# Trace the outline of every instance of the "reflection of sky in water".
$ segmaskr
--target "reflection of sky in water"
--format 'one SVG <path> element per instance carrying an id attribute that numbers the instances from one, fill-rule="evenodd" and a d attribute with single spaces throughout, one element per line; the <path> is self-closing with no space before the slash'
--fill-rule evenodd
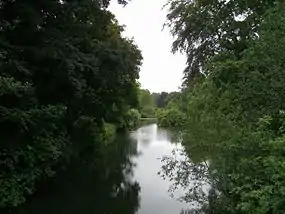
<path id="1" fill-rule="evenodd" d="M 134 170 L 134 179 L 140 183 L 141 189 L 140 198 L 141 196 L 140 208 L 137 214 L 179 214 L 182 208 L 188 208 L 187 204 L 178 201 L 170 197 L 168 190 L 171 184 L 168 180 L 164 180 L 157 174 L 161 169 L 162 164 L 160 159 L 165 155 L 170 155 L 172 150 L 181 146 L 177 144 L 172 144 L 170 141 L 170 133 L 164 130 L 159 129 L 155 124 L 153 125 L 145 126 L 139 129 L 131 135 L 136 139 L 138 152 L 142 154 L 134 159 L 138 166 Z M 176 196 L 181 196 L 181 193 L 178 192 Z"/>

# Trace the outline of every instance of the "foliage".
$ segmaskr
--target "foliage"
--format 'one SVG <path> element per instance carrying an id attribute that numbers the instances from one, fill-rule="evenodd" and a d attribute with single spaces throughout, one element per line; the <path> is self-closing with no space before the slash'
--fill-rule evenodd
<path id="1" fill-rule="evenodd" d="M 98 150 L 109 135 L 115 130 L 104 122 L 118 125 L 128 110 L 138 106 L 137 83 L 142 56 L 134 42 L 121 36 L 122 28 L 111 13 L 106 10 L 108 1 L 101 2 L 92 0 L 50 1 L 24 1 L 1 1 L 0 6 L 0 133 L 0 154 L 1 160 L 0 189 L 0 207 L 14 207 L 24 202 L 27 195 L 33 194 L 37 182 L 55 174 L 56 170 L 75 157 L 80 157 Z"/>
<path id="2" fill-rule="evenodd" d="M 154 93 L 152 94 L 156 107 L 161 108 L 165 107 L 166 105 L 166 99 L 168 95 L 168 93 L 166 92 L 162 92 L 160 93 Z"/>
<path id="3" fill-rule="evenodd" d="M 157 110 L 156 114 L 158 121 L 159 125 L 163 127 L 170 127 L 174 128 L 183 127 L 185 124 L 186 117 L 184 113 L 177 108 L 173 107 L 174 108 L 158 109 Z"/>
<path id="4" fill-rule="evenodd" d="M 164 108 L 168 106 L 171 102 L 177 102 L 180 97 L 181 93 L 179 92 L 172 92 L 168 93 L 166 92 L 162 92 L 160 93 L 154 93 L 152 94 L 155 104 L 157 108 Z"/>
<path id="5" fill-rule="evenodd" d="M 154 100 L 149 90 L 141 89 L 140 90 L 139 95 L 139 99 L 140 107 L 145 107 L 145 106 L 149 107 L 153 107 L 154 105 Z"/>
<path id="6" fill-rule="evenodd" d="M 169 126 L 171 124 L 165 122 L 164 118 L 169 117 L 167 116 L 173 117 L 178 116 L 179 118 L 183 117 L 182 112 L 175 110 L 178 110 L 177 103 L 180 101 L 181 97 L 181 92 L 172 92 L 168 93 L 166 92 L 156 93 L 152 93 L 152 94 L 147 90 L 141 90 L 140 101 L 140 111 L 143 118 L 149 118 L 160 117 L 159 120 L 164 120 L 164 122 L 161 122 L 161 125 L 165 126 Z M 174 117 L 167 122 L 173 121 L 171 123 L 172 123 L 176 126 L 177 126 L 174 122 Z M 167 109 L 171 107 L 170 111 L 164 111 L 161 109 Z"/>
<path id="7" fill-rule="evenodd" d="M 141 89 L 140 88 L 139 97 L 139 110 L 142 117 L 143 118 L 151 118 L 155 117 L 155 106 L 154 99 L 149 90 Z"/>
<path id="8" fill-rule="evenodd" d="M 113 124 L 108 123 L 104 123 L 104 135 L 105 139 L 104 142 L 109 143 L 114 141 L 116 134 L 116 126 Z"/>
<path id="9" fill-rule="evenodd" d="M 188 184 L 189 170 L 198 176 L 201 181 L 207 181 L 211 188 L 207 198 L 204 191 L 194 191 L 190 186 L 187 201 L 197 201 L 203 204 L 200 213 L 283 213 L 285 203 L 284 180 L 285 176 L 284 163 L 284 122 L 285 84 L 284 62 L 285 51 L 285 25 L 284 2 L 266 12 L 259 30 L 259 39 L 249 43 L 247 48 L 240 57 L 217 57 L 207 67 L 209 75 L 204 81 L 188 91 L 188 105 L 186 113 L 187 119 L 183 143 L 190 159 L 198 161 L 198 164 L 185 162 L 184 172 L 178 173 L 174 180 L 178 184 Z M 177 162 L 167 164 L 172 168 L 184 170 Z M 203 161 L 207 161 L 207 169 L 202 171 L 200 166 Z M 202 156 L 197 158 L 198 151 Z M 165 168 L 168 174 L 171 169 Z"/>
<path id="10" fill-rule="evenodd" d="M 155 116 L 155 111 L 154 107 L 148 106 L 146 106 L 141 109 L 141 114 L 142 118 L 154 118 Z"/>
<path id="11" fill-rule="evenodd" d="M 169 93 L 163 92 L 159 94 L 154 95 L 159 97 L 158 101 L 161 102 L 162 100 L 163 105 L 160 104 L 162 103 L 157 103 L 156 116 L 158 120 L 159 125 L 164 127 L 173 128 L 183 127 L 185 124 L 186 116 L 183 111 L 184 102 L 183 100 L 183 96 L 181 92 L 171 92 Z"/>
<path id="12" fill-rule="evenodd" d="M 202 73 L 206 74 L 211 71 L 204 69 L 208 61 L 218 53 L 229 52 L 233 53 L 236 57 L 240 57 L 241 52 L 246 49 L 250 40 L 258 38 L 258 28 L 265 12 L 268 8 L 272 7 L 277 0 L 266 0 L 268 1 L 256 0 L 252 1 L 246 0 L 237 0 L 233 1 L 221 0 L 169 0 L 167 5 L 169 11 L 166 24 L 171 30 L 172 35 L 176 38 L 173 44 L 173 52 L 180 51 L 185 52 L 187 56 L 187 66 L 184 71 L 185 75 L 185 83 L 193 84 L 198 80 L 203 77 Z"/>
<path id="13" fill-rule="evenodd" d="M 1 102 L 1 120 L 0 118 L 1 130 L 0 134 L 1 142 L 1 151 L 0 155 L 1 159 L 0 190 L 0 206 L 14 206 L 25 201 L 25 195 L 34 192 L 34 185 L 38 178 L 54 175 L 51 167 L 59 161 L 67 143 L 66 132 L 64 125 L 64 117 L 66 113 L 66 109 L 62 105 L 52 106 L 53 105 L 40 106 L 35 98 L 34 90 L 31 84 L 18 81 L 11 77 L 10 78 L 0 77 L 1 85 L 1 94 L 0 98 Z"/>
<path id="14" fill-rule="evenodd" d="M 130 109 L 127 114 L 127 124 L 128 124 L 130 128 L 134 128 L 137 127 L 138 123 L 139 124 L 141 117 L 141 116 L 140 112 L 136 109 Z"/>

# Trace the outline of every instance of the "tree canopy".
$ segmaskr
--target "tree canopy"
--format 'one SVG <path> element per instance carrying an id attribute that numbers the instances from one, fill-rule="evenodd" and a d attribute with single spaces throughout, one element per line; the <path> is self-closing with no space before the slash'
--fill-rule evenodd
<path id="1" fill-rule="evenodd" d="M 82 0 L 58 1 L 34 1 L 23 0 L 19 1 L 0 1 L 0 128 L 1 161 L 0 190 L 0 207 L 13 207 L 24 202 L 27 195 L 32 194 L 35 190 L 35 184 L 39 181 L 54 174 L 59 164 L 92 151 L 98 151 L 104 139 L 105 131 L 104 126 L 106 122 L 114 124 L 119 127 L 125 119 L 127 110 L 138 107 L 138 86 L 139 68 L 143 57 L 133 41 L 122 37 L 121 33 L 123 29 L 118 23 L 113 15 L 105 9 L 109 1 Z"/>
<path id="2" fill-rule="evenodd" d="M 208 72 L 205 68 L 208 61 L 217 54 L 226 51 L 238 57 L 248 47 L 248 41 L 258 38 L 258 28 L 263 18 L 263 14 L 278 1 L 276 0 L 253 0 L 255 1 L 243 0 L 230 1 L 224 0 L 169 0 L 167 6 L 169 11 L 166 24 L 170 29 L 172 34 L 175 38 L 173 45 L 173 52 L 180 51 L 186 53 L 187 59 L 187 66 L 184 71 L 185 77 L 185 83 L 191 84 Z"/>
<path id="3" fill-rule="evenodd" d="M 257 213 L 261 214 L 274 213 L 282 213 L 285 204 L 284 197 L 284 126 L 284 93 L 285 87 L 284 83 L 285 73 L 284 61 L 285 29 L 285 7 L 284 3 L 279 3 L 263 12 L 263 16 L 258 19 L 258 38 L 247 41 L 246 49 L 238 56 L 233 56 L 228 49 L 229 55 L 225 57 L 224 52 L 212 57 L 205 69 L 208 75 L 205 79 L 192 87 L 188 86 L 192 90 L 186 90 L 187 109 L 183 111 L 186 116 L 183 138 L 183 144 L 189 159 L 185 161 L 169 160 L 164 169 L 166 175 L 170 175 L 176 184 L 181 185 L 189 190 L 183 198 L 188 202 L 200 203 L 199 213 Z M 210 191 L 205 191 L 205 183 L 209 186 Z M 177 174 L 172 174 L 173 170 L 178 170 Z M 193 179 L 194 186 L 188 182 Z"/>

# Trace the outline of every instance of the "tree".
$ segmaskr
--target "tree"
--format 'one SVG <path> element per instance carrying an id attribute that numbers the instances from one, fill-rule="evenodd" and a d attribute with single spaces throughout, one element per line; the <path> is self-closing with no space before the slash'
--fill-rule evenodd
<path id="1" fill-rule="evenodd" d="M 165 108 L 170 102 L 174 102 L 177 101 L 178 98 L 180 94 L 180 92 L 172 92 L 168 93 L 166 92 L 162 92 L 160 93 L 153 93 L 152 95 L 156 105 L 159 108 Z"/>
<path id="2" fill-rule="evenodd" d="M 140 101 L 140 105 L 141 107 L 145 106 L 149 106 L 153 107 L 154 105 L 154 100 L 149 91 L 149 90 L 142 89 L 141 88 L 139 97 Z"/>
<path id="3" fill-rule="evenodd" d="M 162 108 L 166 106 L 166 100 L 168 96 L 168 93 L 166 92 L 161 92 L 159 96 L 159 98 L 157 102 L 157 106 L 158 108 Z"/>
<path id="4" fill-rule="evenodd" d="M 167 96 L 165 100 L 166 106 L 167 107 L 172 105 L 176 105 L 178 104 L 180 100 L 181 92 L 170 92 Z"/>
<path id="5" fill-rule="evenodd" d="M 1 164 L 0 187 L 0 207 L 14 207 L 24 202 L 27 195 L 32 194 L 38 181 L 54 175 L 58 166 L 62 164 L 67 164 L 70 159 L 94 152 L 95 157 L 103 141 L 105 133 L 104 121 L 118 125 L 128 110 L 138 105 L 137 90 L 137 83 L 139 68 L 142 58 L 141 54 L 134 42 L 121 36 L 122 28 L 111 13 L 104 8 L 101 1 L 86 0 L 56 1 L 24 1 L 1 1 L 0 6 L 0 113 Z"/>
<path id="6" fill-rule="evenodd" d="M 155 117 L 155 102 L 154 98 L 149 91 L 150 90 L 140 89 L 139 96 L 139 110 L 143 118 L 151 118 Z"/>
<path id="7" fill-rule="evenodd" d="M 230 1 L 208 0 L 169 0 L 168 4 L 169 13 L 167 16 L 166 26 L 170 27 L 172 35 L 176 38 L 173 44 L 173 52 L 182 51 L 186 53 L 187 57 L 187 66 L 184 71 L 185 77 L 185 83 L 194 83 L 204 76 L 201 74 L 207 74 L 206 65 L 209 60 L 218 53 L 226 51 L 239 58 L 242 51 L 246 49 L 249 41 L 258 38 L 258 28 L 262 20 L 262 16 L 268 8 L 273 6 L 276 0 L 270 0 L 266 1 L 258 0 L 251 1 L 245 0 Z"/>
<path id="8" fill-rule="evenodd" d="M 187 124 L 183 140 L 186 150 L 191 160 L 198 160 L 197 164 L 185 161 L 180 165 L 178 161 L 172 161 L 167 165 L 178 170 L 177 176 L 174 180 L 176 184 L 182 183 L 183 187 L 189 185 L 189 176 L 199 179 L 196 183 L 207 184 L 211 186 L 211 198 L 207 199 L 199 185 L 190 188 L 184 199 L 190 202 L 197 201 L 202 203 L 201 209 L 206 209 L 208 213 L 282 213 L 285 204 L 284 195 L 284 179 L 285 175 L 284 162 L 284 100 L 285 86 L 284 82 L 285 76 L 284 70 L 285 24 L 284 3 L 280 3 L 266 12 L 261 25 L 258 39 L 249 43 L 247 48 L 240 58 L 214 60 L 209 68 L 209 74 L 203 83 L 194 86 L 188 95 Z M 166 166 L 166 173 L 171 174 Z M 201 154 L 200 160 L 196 155 Z"/>

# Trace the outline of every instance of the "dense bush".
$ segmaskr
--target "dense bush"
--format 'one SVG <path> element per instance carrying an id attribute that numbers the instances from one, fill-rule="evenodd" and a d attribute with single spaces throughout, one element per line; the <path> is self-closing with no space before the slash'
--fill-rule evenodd
<path id="1" fill-rule="evenodd" d="M 158 121 L 159 125 L 165 127 L 174 127 L 172 128 L 182 127 L 185 125 L 186 119 L 186 115 L 176 107 L 172 107 L 174 108 L 158 109 L 157 108 L 156 114 Z"/>
<path id="2" fill-rule="evenodd" d="M 0 119 L 1 129 L 0 134 L 1 150 L 0 154 L 1 160 L 0 164 L 1 168 L 0 183 L 0 207 L 9 206 L 14 206 L 25 201 L 25 194 L 31 194 L 34 190 L 35 182 L 42 177 L 53 176 L 53 171 L 51 167 L 55 165 L 62 156 L 68 142 L 67 136 L 67 131 L 64 125 L 64 119 L 66 115 L 66 108 L 61 105 L 53 105 L 40 106 L 36 98 L 34 89 L 30 83 L 24 83 L 17 81 L 12 77 L 0 77 L 0 100 L 1 104 Z"/>
<path id="3" fill-rule="evenodd" d="M 130 109 L 127 113 L 127 124 L 128 124 L 130 128 L 134 128 L 135 127 L 139 124 L 141 117 L 141 115 L 137 109 Z"/>
<path id="4" fill-rule="evenodd" d="M 155 116 L 155 108 L 150 106 L 145 106 L 143 107 L 142 107 L 140 111 L 142 119 L 143 118 L 154 118 Z"/>

